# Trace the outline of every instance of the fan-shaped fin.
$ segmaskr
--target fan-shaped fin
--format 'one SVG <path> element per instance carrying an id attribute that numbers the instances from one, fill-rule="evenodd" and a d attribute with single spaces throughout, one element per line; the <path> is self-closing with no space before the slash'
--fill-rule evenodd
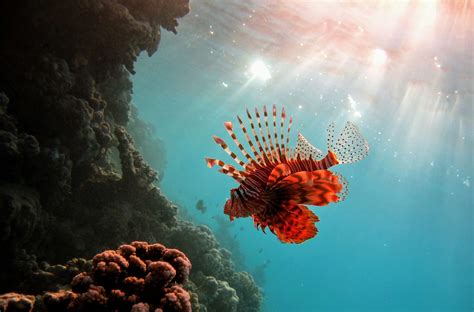
<path id="1" fill-rule="evenodd" d="M 287 156 L 284 137 L 284 126 L 286 115 L 285 109 L 286 108 L 282 107 L 281 117 L 280 128 L 281 150 L 284 158 L 287 158 Z"/>
<path id="2" fill-rule="evenodd" d="M 369 147 L 368 142 L 364 138 L 355 124 L 348 121 L 345 126 L 336 140 L 334 138 L 334 124 L 331 124 L 328 129 L 328 148 L 335 153 L 339 163 L 353 163 L 359 161 L 363 159 L 368 155 Z"/>
<path id="3" fill-rule="evenodd" d="M 213 140 L 217 143 L 216 144 L 220 145 L 223 150 L 230 156 L 240 165 L 245 168 L 245 163 L 237 157 L 237 155 L 229 149 L 227 144 L 226 144 L 224 140 L 216 136 L 213 136 Z"/>
<path id="4" fill-rule="evenodd" d="M 349 192 L 349 184 L 347 180 L 342 174 L 338 173 L 334 173 L 338 178 L 339 183 L 342 185 L 342 190 L 338 193 L 339 199 L 339 201 L 344 201 L 347 196 Z"/>
<path id="5" fill-rule="evenodd" d="M 257 118 L 258 125 L 260 132 L 260 138 L 262 139 L 263 145 L 265 149 L 265 153 L 270 161 L 273 162 L 275 161 L 271 148 L 267 143 L 263 129 L 261 123 L 260 115 L 257 108 L 255 108 L 256 120 Z"/>
<path id="6" fill-rule="evenodd" d="M 253 142 L 249 136 L 246 128 L 242 120 L 238 115 L 237 117 L 240 126 L 251 149 L 251 150 L 256 158 L 258 163 L 260 163 L 262 166 L 264 163 L 261 157 L 255 148 Z"/>
<path id="7" fill-rule="evenodd" d="M 270 160 L 269 160 L 263 147 L 261 143 L 258 135 L 255 129 L 255 125 L 254 125 L 252 117 L 248 109 L 246 110 L 248 119 L 249 119 L 253 135 L 256 142 L 261 156 L 265 164 L 270 164 Z M 260 127 L 260 123 L 259 121 L 259 125 Z"/>
<path id="8" fill-rule="evenodd" d="M 210 158 L 206 158 L 206 162 L 208 167 L 211 168 L 214 166 L 218 166 L 222 168 L 218 170 L 221 172 L 227 175 L 232 177 L 239 182 L 243 181 L 245 178 L 246 173 L 238 170 L 234 167 L 225 163 L 221 160 Z"/>
<path id="9" fill-rule="evenodd" d="M 283 163 L 281 163 L 274 168 L 270 174 L 268 178 L 267 184 L 267 188 L 271 187 L 271 186 L 291 173 L 290 168 L 287 164 Z"/>
<path id="10" fill-rule="evenodd" d="M 283 198 L 287 201 L 297 204 L 306 204 L 319 206 L 323 206 L 333 202 L 339 201 L 339 194 L 343 189 L 343 185 L 339 182 L 339 178 L 330 171 L 328 170 L 316 170 L 314 171 L 302 171 L 289 175 L 272 187 L 273 196 L 279 198 Z"/>
<path id="11" fill-rule="evenodd" d="M 230 135 L 234 142 L 247 160 L 248 160 L 248 164 L 245 165 L 246 169 L 252 169 L 252 165 L 249 166 L 249 164 L 256 164 L 256 161 L 252 158 L 239 141 L 236 136 L 233 130 L 233 126 L 231 122 L 229 121 L 224 123 L 224 125 L 229 135 Z"/>
<path id="12" fill-rule="evenodd" d="M 272 108 L 273 126 L 274 138 L 275 142 L 275 146 L 276 150 L 275 151 L 276 155 L 280 162 L 282 161 L 282 156 L 283 154 L 280 148 L 280 145 L 278 139 L 278 130 L 276 122 L 277 118 L 277 113 L 276 115 L 277 110 L 276 109 L 276 105 L 274 104 Z"/>
<path id="13" fill-rule="evenodd" d="M 314 223 L 319 221 L 319 219 L 314 213 L 305 206 L 292 203 L 285 203 L 273 214 L 267 216 L 257 215 L 253 215 L 254 221 L 256 227 L 261 226 L 263 231 L 267 226 L 279 239 L 279 240 L 285 243 L 296 243 L 298 244 L 316 236 L 318 231 Z"/>
<path id="14" fill-rule="evenodd" d="M 275 162 L 280 162 L 279 156 L 277 151 L 273 143 L 271 134 L 268 123 L 268 113 L 265 105 L 264 104 L 263 108 L 265 125 L 268 139 L 269 144 L 270 152 Z"/>
<path id="15" fill-rule="evenodd" d="M 318 149 L 309 143 L 307 139 L 300 133 L 298 133 L 297 143 L 296 148 L 296 154 L 299 155 L 301 159 L 307 159 L 318 160 L 322 158 L 323 157 L 323 153 Z"/>

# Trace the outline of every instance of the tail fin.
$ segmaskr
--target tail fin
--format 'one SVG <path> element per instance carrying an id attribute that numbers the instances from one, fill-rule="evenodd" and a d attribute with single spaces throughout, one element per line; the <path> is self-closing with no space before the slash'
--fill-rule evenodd
<path id="1" fill-rule="evenodd" d="M 348 121 L 345 126 L 337 138 L 335 140 L 334 133 L 334 124 L 330 124 L 328 128 L 328 149 L 336 154 L 339 163 L 354 163 L 359 161 L 363 159 L 368 155 L 369 147 L 368 142 L 364 138 L 355 124 Z"/>

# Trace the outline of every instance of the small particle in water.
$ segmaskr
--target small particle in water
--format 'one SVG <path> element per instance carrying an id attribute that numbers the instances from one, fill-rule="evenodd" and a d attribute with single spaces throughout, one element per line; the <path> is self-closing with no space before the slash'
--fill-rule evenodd
<path id="1" fill-rule="evenodd" d="M 431 161 L 430 164 L 431 167 L 434 167 L 434 161 Z"/>
<path id="2" fill-rule="evenodd" d="M 398 154 L 397 152 L 394 152 L 393 157 L 396 158 L 397 158 Z"/>
<path id="3" fill-rule="evenodd" d="M 465 187 L 470 187 L 470 180 L 468 179 L 466 179 L 463 181 L 463 185 L 467 186 Z"/>
<path id="4" fill-rule="evenodd" d="M 299 105 L 298 108 L 301 109 L 304 107 L 301 105 Z"/>
<path id="5" fill-rule="evenodd" d="M 222 86 L 226 88 L 228 87 L 228 84 L 224 82 L 222 82 Z"/>

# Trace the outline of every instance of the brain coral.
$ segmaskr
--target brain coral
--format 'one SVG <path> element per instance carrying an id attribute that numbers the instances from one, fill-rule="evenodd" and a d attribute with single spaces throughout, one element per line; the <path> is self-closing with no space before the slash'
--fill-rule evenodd
<path id="1" fill-rule="evenodd" d="M 69 311 L 73 312 L 86 311 L 191 311 L 191 299 L 189 293 L 181 287 L 186 282 L 191 268 L 191 263 L 184 253 L 175 249 L 169 249 L 160 244 L 149 244 L 145 242 L 134 242 L 129 245 L 122 245 L 116 250 L 107 250 L 96 255 L 93 259 L 93 267 L 90 273 L 83 272 L 76 275 L 71 282 L 71 290 L 64 290 L 46 293 L 43 298 L 43 303 L 47 311 Z"/>

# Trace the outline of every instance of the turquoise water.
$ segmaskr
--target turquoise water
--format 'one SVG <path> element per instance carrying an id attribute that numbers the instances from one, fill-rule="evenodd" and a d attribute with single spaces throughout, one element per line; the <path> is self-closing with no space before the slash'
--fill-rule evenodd
<path id="1" fill-rule="evenodd" d="M 211 156 L 231 162 L 210 137 L 214 134 L 227 139 L 223 121 L 237 122 L 235 115 L 243 116 L 246 108 L 274 104 L 285 107 L 294 120 L 292 145 L 299 129 L 314 146 L 326 151 L 326 126 L 333 121 L 340 129 L 346 120 L 355 121 L 370 144 L 369 157 L 358 163 L 338 166 L 333 170 L 343 174 L 349 181 L 349 194 L 344 202 L 311 209 L 320 217 L 318 237 L 299 245 L 281 244 L 274 235 L 255 230 L 251 219 L 239 219 L 232 222 L 229 230 L 238 242 L 245 260 L 236 265 L 250 271 L 266 263 L 264 284 L 264 311 L 469 311 L 473 310 L 472 195 L 473 94 L 472 33 L 472 9 L 460 0 L 457 6 L 438 3 L 434 1 L 376 5 L 309 2 L 249 1 L 245 5 L 235 1 L 193 1 L 191 14 L 181 20 L 177 35 L 164 33 L 157 53 L 150 58 L 144 54 L 139 60 L 134 78 L 134 101 L 141 117 L 152 124 L 165 144 L 168 162 L 161 186 L 167 196 L 185 208 L 195 221 L 218 228 L 214 215 L 224 217 L 223 206 L 231 188 L 237 185 L 232 179 L 206 167 L 204 157 Z M 200 198 L 208 208 L 204 214 L 194 208 Z"/>

